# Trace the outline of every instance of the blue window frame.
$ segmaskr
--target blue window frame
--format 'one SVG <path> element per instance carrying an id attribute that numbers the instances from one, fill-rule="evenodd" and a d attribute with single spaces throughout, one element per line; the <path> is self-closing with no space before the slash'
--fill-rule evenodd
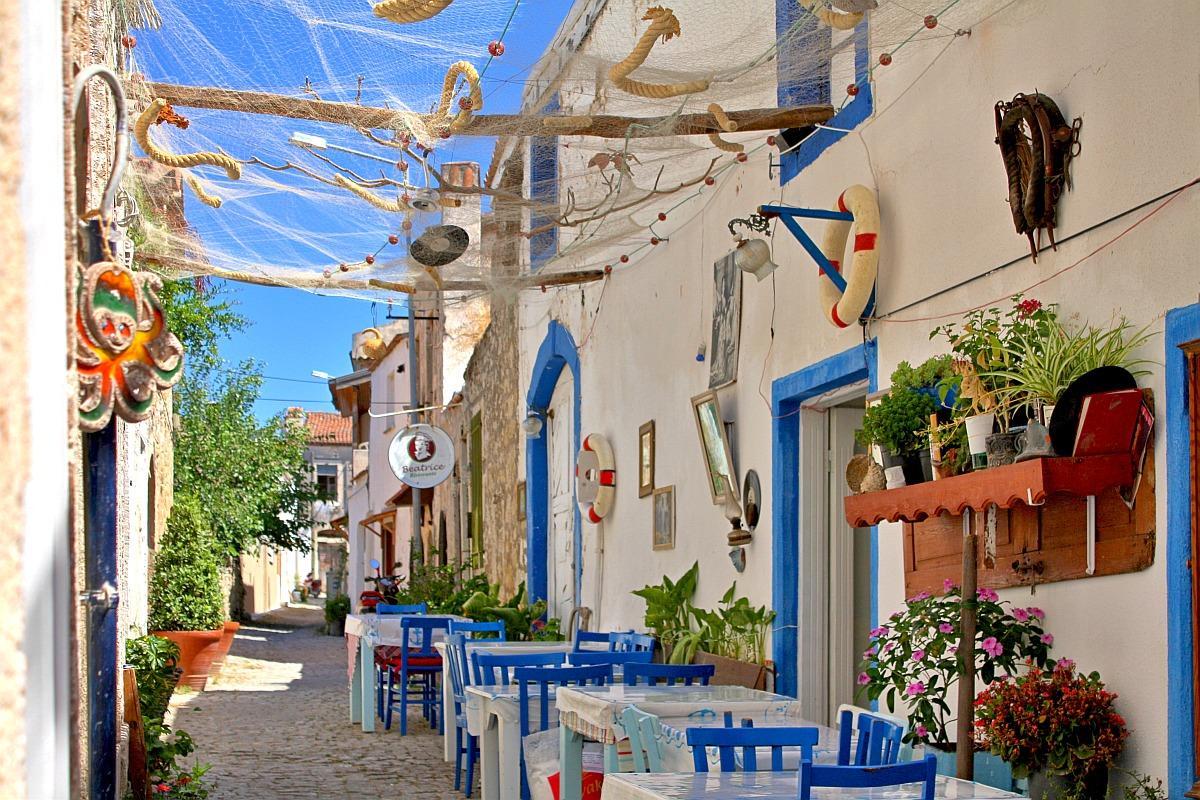
<path id="1" fill-rule="evenodd" d="M 796 66 L 801 59 L 808 61 L 823 53 L 826 63 L 833 57 L 832 32 L 794 0 L 776 0 L 776 39 L 787 39 L 780 46 L 778 58 L 778 81 L 777 96 L 780 107 L 810 104 L 829 103 L 831 99 L 830 75 L 826 71 L 822 76 L 800 81 L 795 78 Z M 869 117 L 873 109 L 873 98 L 868 66 L 869 44 L 869 19 L 855 28 L 847 45 L 853 47 L 855 82 L 859 89 L 857 95 L 848 98 L 828 124 L 842 131 L 819 128 L 805 139 L 799 146 L 780 156 L 780 186 L 784 185 L 817 159 L 826 149 L 846 135 L 843 131 L 855 128 Z"/>
<path id="2" fill-rule="evenodd" d="M 530 199 L 543 202 L 556 209 L 558 202 L 558 158 L 559 136 L 539 136 L 531 137 L 529 170 L 531 191 Z M 529 241 L 531 269 L 536 270 L 543 264 L 557 255 L 558 239 L 558 227 L 552 227 L 531 237 Z M 530 230 L 552 222 L 556 214 L 535 210 L 530 217 Z M 556 96 L 545 106 L 544 113 L 553 113 L 561 108 Z"/>

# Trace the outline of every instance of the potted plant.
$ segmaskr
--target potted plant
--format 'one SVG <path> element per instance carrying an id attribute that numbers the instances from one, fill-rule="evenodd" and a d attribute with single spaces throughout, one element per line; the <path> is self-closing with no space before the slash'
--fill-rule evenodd
<path id="1" fill-rule="evenodd" d="M 906 610 L 893 614 L 887 622 L 873 630 L 858 679 L 859 694 L 894 711 L 903 703 L 911 723 L 905 740 L 913 744 L 924 744 L 937 756 L 940 774 L 954 775 L 956 743 L 949 739 L 955 720 L 947 696 L 950 688 L 957 685 L 962 674 L 959 660 L 961 611 L 964 602 L 957 586 L 947 579 L 943 596 L 936 596 L 924 592 L 906 600 Z M 972 644 L 977 677 L 985 686 L 1002 677 L 1015 674 L 1027 661 L 1044 666 L 1053 637 L 1043 629 L 1044 612 L 1037 608 L 1018 608 L 1001 602 L 993 589 L 980 588 L 974 601 L 977 619 L 976 639 Z M 980 763 L 986 754 L 976 753 L 977 779 L 996 772 L 995 765 Z M 958 687 L 960 691 L 974 691 L 974 687 Z"/>
<path id="2" fill-rule="evenodd" d="M 346 618 L 351 609 L 351 601 L 347 595 L 339 594 L 326 600 L 324 612 L 327 627 L 327 631 L 331 636 L 344 636 Z"/>
<path id="3" fill-rule="evenodd" d="M 928 358 L 915 368 L 907 361 L 899 361 L 891 376 L 891 386 L 893 391 L 900 389 L 910 389 L 927 394 L 937 402 L 939 415 L 947 419 L 956 402 L 958 380 L 953 368 L 954 359 L 949 353 Z"/>
<path id="4" fill-rule="evenodd" d="M 894 388 L 879 401 L 866 409 L 862 428 L 855 434 L 863 445 L 877 444 L 882 452 L 884 467 L 902 466 L 906 483 L 911 485 L 932 479 L 932 469 L 929 465 L 928 434 L 930 417 L 938 404 L 930 394 L 910 388 Z"/>
<path id="5" fill-rule="evenodd" d="M 657 638 L 665 660 L 671 659 L 677 641 L 691 631 L 691 599 L 694 595 L 699 577 L 697 560 L 676 582 L 664 575 L 660 584 L 646 586 L 631 593 L 645 600 L 646 606 L 644 619 L 645 625 Z"/>
<path id="6" fill-rule="evenodd" d="M 154 561 L 154 569 L 149 588 L 149 625 L 154 635 L 169 639 L 180 647 L 178 665 L 183 671 L 182 681 L 202 684 L 211 663 L 212 652 L 222 639 L 224 619 L 217 548 L 203 518 L 199 501 L 188 495 L 177 495 L 167 524 L 163 542 Z"/>
<path id="7" fill-rule="evenodd" d="M 983 691 L 976 700 L 976 738 L 979 743 L 1012 766 L 1014 777 L 1030 777 L 1030 796 L 1041 798 L 1051 786 L 1056 790 L 1051 796 L 1065 796 L 1087 800 L 1103 800 L 1107 795 L 1109 769 L 1121 751 L 1128 732 L 1124 720 L 1114 709 L 1115 694 L 1106 690 L 1097 672 L 1078 674 L 1071 659 L 1059 659 L 1048 672 L 1033 663 L 1024 675 L 997 681 Z"/>

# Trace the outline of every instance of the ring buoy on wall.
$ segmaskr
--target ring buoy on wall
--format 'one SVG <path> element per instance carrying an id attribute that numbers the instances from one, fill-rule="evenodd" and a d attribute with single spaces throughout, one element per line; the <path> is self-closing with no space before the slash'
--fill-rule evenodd
<path id="1" fill-rule="evenodd" d="M 846 189 L 838 198 L 836 210 L 851 213 L 854 221 L 834 220 L 828 223 L 821 248 L 823 254 L 846 280 L 846 291 L 842 293 L 823 271 L 819 271 L 821 287 L 821 301 L 827 317 L 832 323 L 841 328 L 847 327 L 862 316 L 871 299 L 878 272 L 878 242 L 880 222 L 878 205 L 874 191 L 862 185 L 855 185 Z M 853 255 L 849 271 L 840 267 L 853 226 Z"/>
<path id="2" fill-rule="evenodd" d="M 591 523 L 598 524 L 611 510 L 616 492 L 616 466 L 611 446 L 603 435 L 591 434 L 585 438 L 578 454 L 576 466 L 576 495 L 583 516 Z"/>

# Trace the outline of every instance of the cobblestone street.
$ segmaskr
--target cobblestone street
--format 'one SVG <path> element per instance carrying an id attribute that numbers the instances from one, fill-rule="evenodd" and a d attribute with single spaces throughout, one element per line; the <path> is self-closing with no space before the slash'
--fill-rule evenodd
<path id="1" fill-rule="evenodd" d="M 261 622 L 243 624 L 220 672 L 203 693 L 177 693 L 173 702 L 175 726 L 194 736 L 199 762 L 213 765 L 209 775 L 217 786 L 213 796 L 219 800 L 317 798 L 406 798 L 438 800 L 463 797 L 453 790 L 453 768 L 442 760 L 441 739 L 431 731 L 418 712 L 410 712 L 409 735 L 401 738 L 395 723 L 392 730 L 368 734 L 349 722 L 345 640 L 320 634 L 321 608 L 306 607 L 280 610 Z"/>

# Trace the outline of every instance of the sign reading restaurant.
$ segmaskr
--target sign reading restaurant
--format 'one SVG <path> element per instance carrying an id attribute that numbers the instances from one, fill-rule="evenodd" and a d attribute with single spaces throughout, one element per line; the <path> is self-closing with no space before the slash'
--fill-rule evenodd
<path id="1" fill-rule="evenodd" d="M 389 447 L 389 463 L 396 477 L 410 487 L 422 489 L 435 487 L 451 476 L 455 462 L 455 450 L 450 436 L 443 429 L 427 424 L 416 424 L 405 427 L 396 434 Z"/>

